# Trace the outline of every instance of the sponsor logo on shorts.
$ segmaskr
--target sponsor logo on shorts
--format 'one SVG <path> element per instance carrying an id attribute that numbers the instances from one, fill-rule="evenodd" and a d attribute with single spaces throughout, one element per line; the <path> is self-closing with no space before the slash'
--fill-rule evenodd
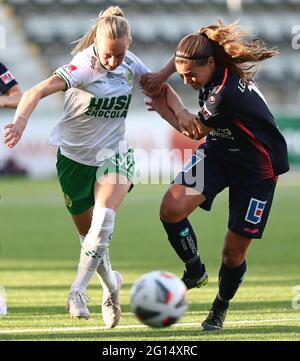
<path id="1" fill-rule="evenodd" d="M 259 233 L 259 229 L 255 229 L 247 228 L 248 227 L 244 228 L 244 231 L 251 234 L 255 234 Z"/>
<path id="2" fill-rule="evenodd" d="M 261 222 L 262 217 L 267 201 L 263 201 L 253 198 L 252 197 L 250 201 L 245 219 L 248 222 L 253 224 L 257 224 Z"/>
<path id="3" fill-rule="evenodd" d="M 182 172 L 186 173 L 191 169 L 198 163 L 203 159 L 204 158 L 202 158 L 195 154 L 193 154 L 191 158 L 185 166 L 183 167 Z"/>
<path id="4" fill-rule="evenodd" d="M 72 208 L 72 201 L 70 197 L 66 194 L 64 192 L 64 197 L 66 206 L 70 208 L 71 206 Z"/>

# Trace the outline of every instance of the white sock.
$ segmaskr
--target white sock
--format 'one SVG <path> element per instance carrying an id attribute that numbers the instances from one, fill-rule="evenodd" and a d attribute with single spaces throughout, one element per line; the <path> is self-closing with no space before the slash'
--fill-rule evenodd
<path id="1" fill-rule="evenodd" d="M 85 293 L 86 289 L 87 286 L 94 273 L 94 272 L 87 271 L 86 269 L 82 269 L 79 265 L 78 267 L 78 271 L 77 276 L 75 281 L 72 285 L 71 287 L 71 291 L 77 291 L 83 293 Z M 81 247 L 83 246 L 83 243 L 86 236 L 79 234 L 79 236 Z"/>
<path id="2" fill-rule="evenodd" d="M 106 254 L 103 258 L 103 263 L 101 262 L 97 268 L 96 273 L 105 294 L 109 294 L 117 290 L 117 283 L 115 275 L 112 270 L 110 261 L 109 256 L 109 251 L 107 248 Z M 86 236 L 80 235 L 79 233 L 79 237 L 81 245 L 83 245 L 84 240 Z"/>
<path id="3" fill-rule="evenodd" d="M 106 265 L 107 263 L 106 251 L 111 238 L 114 224 L 115 212 L 111 209 L 100 207 L 94 207 L 92 222 L 90 229 L 83 242 L 80 255 L 80 260 L 77 275 L 75 280 L 71 287 L 71 292 L 74 291 L 85 292 L 88 285 L 100 262 Z M 109 280 L 113 277 L 115 278 L 110 267 L 110 271 Z M 81 241 L 84 236 L 80 236 Z M 108 259 L 109 266 L 110 265 L 109 258 Z"/>
<path id="4" fill-rule="evenodd" d="M 103 289 L 103 293 L 106 295 L 111 293 L 117 290 L 117 284 L 116 277 L 113 271 L 112 270 L 110 261 L 109 256 L 109 252 L 108 248 L 105 255 L 103 258 L 97 268 L 97 275 L 101 285 Z"/>
<path id="5" fill-rule="evenodd" d="M 82 236 L 84 235 L 79 234 L 79 236 L 81 247 L 83 244 L 84 240 L 86 236 L 87 235 Z"/>

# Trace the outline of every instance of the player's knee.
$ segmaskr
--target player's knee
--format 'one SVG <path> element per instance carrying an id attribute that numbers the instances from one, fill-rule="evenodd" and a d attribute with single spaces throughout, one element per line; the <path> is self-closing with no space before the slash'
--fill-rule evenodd
<path id="1" fill-rule="evenodd" d="M 222 253 L 222 261 L 227 267 L 231 268 L 235 268 L 239 266 L 243 263 L 245 256 L 245 255 L 242 251 L 242 253 L 236 250 L 224 249 Z"/>
<path id="2" fill-rule="evenodd" d="M 160 219 L 165 222 L 169 223 L 173 223 L 178 222 L 183 218 L 184 209 L 183 211 L 181 204 L 175 200 L 170 197 L 166 194 L 162 201 L 160 208 Z"/>

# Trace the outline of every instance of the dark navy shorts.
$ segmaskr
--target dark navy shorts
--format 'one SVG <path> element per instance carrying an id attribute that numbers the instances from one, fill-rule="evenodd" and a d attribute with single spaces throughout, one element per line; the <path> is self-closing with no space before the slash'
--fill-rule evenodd
<path id="1" fill-rule="evenodd" d="M 229 189 L 229 213 L 228 228 L 234 232 L 245 237 L 258 239 L 262 237 L 270 211 L 276 185 L 276 179 L 259 179 L 248 173 L 243 173 L 237 167 L 229 166 L 228 162 L 222 160 L 212 151 L 203 146 L 199 148 L 182 170 L 176 177 L 172 183 L 177 184 L 181 184 L 194 189 L 206 197 L 206 201 L 199 206 L 203 209 L 210 212 L 213 201 L 217 194 L 228 187 Z"/>

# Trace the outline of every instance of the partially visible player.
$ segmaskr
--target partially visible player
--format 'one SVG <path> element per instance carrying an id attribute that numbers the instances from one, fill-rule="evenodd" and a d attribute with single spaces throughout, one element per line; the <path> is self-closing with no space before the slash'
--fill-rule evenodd
<path id="1" fill-rule="evenodd" d="M 21 90 L 14 76 L 10 70 L 6 68 L 6 66 L 2 63 L 0 63 L 0 108 L 16 108 L 21 98 L 22 94 Z"/>
<path id="2" fill-rule="evenodd" d="M 199 148 L 174 181 L 165 195 L 161 204 L 160 217 L 171 245 L 187 267 L 182 279 L 189 289 L 206 285 L 208 278 L 207 274 L 198 252 L 197 240 L 192 226 L 187 218 L 198 206 L 209 212 L 217 194 L 229 187 L 229 219 L 222 252 L 222 262 L 219 273 L 219 289 L 208 316 L 202 324 L 202 330 L 217 330 L 222 328 L 230 301 L 234 296 L 243 280 L 246 273 L 246 253 L 252 239 L 261 239 L 271 207 L 278 175 L 285 173 L 289 169 L 286 143 L 278 128 L 263 96 L 252 79 L 256 71 L 250 66 L 273 56 L 277 53 L 267 49 L 258 40 L 246 42 L 242 38 L 246 33 L 240 30 L 236 23 L 228 25 L 220 23 L 200 29 L 198 33 L 188 35 L 180 41 L 176 49 L 175 60 L 176 69 L 185 84 L 190 85 L 198 94 L 200 109 L 198 115 L 190 113 L 185 107 L 176 93 L 167 85 L 162 85 L 165 75 L 172 72 L 173 60 L 161 71 L 157 74 L 146 75 L 143 80 L 146 93 L 154 93 L 163 86 L 162 96 L 154 97 L 148 105 L 159 113 L 183 133 L 197 139 L 207 136 L 206 143 Z"/>
<path id="3" fill-rule="evenodd" d="M 131 43 L 130 28 L 120 7 L 110 7 L 99 16 L 91 30 L 79 42 L 73 51 L 74 57 L 71 63 L 60 68 L 48 79 L 32 88 L 24 94 L 16 113 L 13 123 L 6 125 L 5 143 L 11 148 L 17 144 L 27 124 L 27 120 L 41 99 L 59 91 L 65 91 L 64 117 L 53 130 L 50 140 L 51 144 L 58 145 L 57 170 L 66 205 L 78 230 L 82 244 L 77 276 L 71 287 L 66 306 L 72 318 L 90 318 L 85 291 L 90 280 L 96 271 L 98 275 L 103 289 L 102 310 L 103 320 L 108 327 L 113 328 L 118 324 L 121 314 L 119 295 L 122 279 L 120 274 L 112 270 L 108 250 L 113 233 L 117 209 L 132 186 L 132 180 L 134 172 L 134 162 L 133 149 L 125 145 L 125 123 L 134 85 L 139 85 L 141 76 L 149 72 L 148 68 L 142 63 L 138 57 L 128 50 Z"/>
<path id="4" fill-rule="evenodd" d="M 16 108 L 21 98 L 22 94 L 21 90 L 14 76 L 10 70 L 8 70 L 6 66 L 2 63 L 0 63 L 0 108 Z M 5 302 L 4 294 L 2 297 L 2 302 Z M 5 315 L 7 311 L 5 307 Z M 4 293 L 4 287 L 2 292 Z M 0 296 L 1 298 L 1 293 Z"/>

